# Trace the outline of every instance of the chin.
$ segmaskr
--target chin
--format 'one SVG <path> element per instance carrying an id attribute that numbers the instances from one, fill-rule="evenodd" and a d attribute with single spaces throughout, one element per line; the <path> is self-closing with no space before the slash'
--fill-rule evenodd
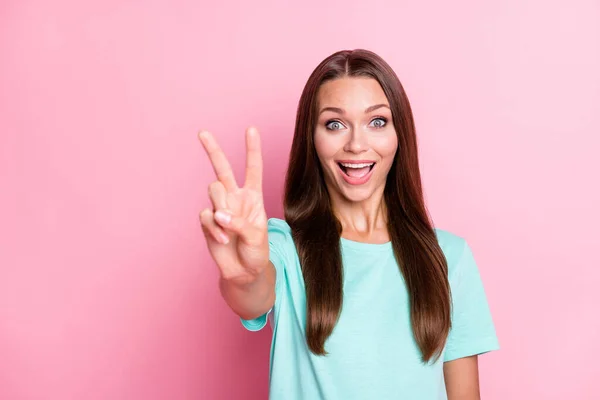
<path id="1" fill-rule="evenodd" d="M 361 202 L 366 200 L 370 198 L 373 194 L 374 190 L 371 188 L 347 188 L 342 186 L 341 189 L 338 185 L 338 191 L 341 195 L 343 197 L 347 200 L 351 202 Z"/>

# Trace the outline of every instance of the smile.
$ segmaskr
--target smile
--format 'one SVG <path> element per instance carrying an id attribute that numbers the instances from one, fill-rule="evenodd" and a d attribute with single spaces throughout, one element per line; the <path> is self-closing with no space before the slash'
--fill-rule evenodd
<path id="1" fill-rule="evenodd" d="M 376 163 L 372 161 L 362 161 L 360 162 L 351 162 L 343 161 L 337 162 L 338 168 L 341 174 L 343 179 L 348 183 L 352 185 L 360 185 L 366 183 L 370 179 L 373 170 Z"/>

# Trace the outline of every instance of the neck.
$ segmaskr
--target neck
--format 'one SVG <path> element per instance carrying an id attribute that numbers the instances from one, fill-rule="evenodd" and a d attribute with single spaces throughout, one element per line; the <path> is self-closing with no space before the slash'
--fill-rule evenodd
<path id="1" fill-rule="evenodd" d="M 351 201 L 345 198 L 335 191 L 330 191 L 333 212 L 342 224 L 343 236 L 359 236 L 368 238 L 374 235 L 380 236 L 382 231 L 387 232 L 387 210 L 383 196 L 384 188 L 376 190 L 369 198 L 359 202 Z"/>

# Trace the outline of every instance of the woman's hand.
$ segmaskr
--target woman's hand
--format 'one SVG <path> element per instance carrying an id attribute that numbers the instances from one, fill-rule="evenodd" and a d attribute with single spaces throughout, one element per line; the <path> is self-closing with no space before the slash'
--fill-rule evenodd
<path id="1" fill-rule="evenodd" d="M 207 208 L 201 212 L 200 217 L 203 230 L 209 250 L 220 270 L 222 279 L 242 286 L 253 282 L 269 266 L 269 253 L 266 212 L 264 207 L 262 191 L 262 162 L 260 138 L 257 130 L 251 127 L 246 130 L 246 179 L 243 187 L 238 187 L 228 160 L 212 135 L 204 130 L 199 133 L 199 137 L 216 173 L 217 179 L 209 185 L 208 190 L 213 209 Z"/>

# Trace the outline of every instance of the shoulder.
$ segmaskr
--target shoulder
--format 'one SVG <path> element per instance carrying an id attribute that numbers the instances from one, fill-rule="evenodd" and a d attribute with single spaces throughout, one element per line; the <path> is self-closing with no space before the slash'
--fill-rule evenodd
<path id="1" fill-rule="evenodd" d="M 291 242 L 293 241 L 292 236 L 291 228 L 285 220 L 277 218 L 269 218 L 267 223 L 268 235 L 270 242 L 278 243 L 282 244 Z"/>
<path id="2" fill-rule="evenodd" d="M 267 224 L 269 233 L 273 232 L 288 235 L 292 236 L 291 235 L 291 229 L 287 222 L 285 220 L 277 218 L 269 218 Z"/>
<path id="3" fill-rule="evenodd" d="M 271 250 L 279 254 L 282 258 L 286 258 L 289 254 L 295 254 L 295 248 L 292 236 L 291 228 L 285 220 L 277 218 L 269 218 L 267 224 L 268 234 L 268 238 Z"/>
<path id="4" fill-rule="evenodd" d="M 449 231 L 435 228 L 439 244 L 442 249 L 447 260 L 448 268 L 448 277 L 451 289 L 452 312 L 450 332 L 447 341 L 444 357 L 445 362 L 480 354 L 499 349 L 499 346 L 484 287 L 475 258 L 466 239 Z"/>
<path id="5" fill-rule="evenodd" d="M 448 266 L 448 273 L 450 277 L 458 273 L 466 255 L 470 255 L 470 249 L 466 239 L 465 238 L 447 230 L 435 228 L 435 231 L 440 247 L 445 255 Z"/>

